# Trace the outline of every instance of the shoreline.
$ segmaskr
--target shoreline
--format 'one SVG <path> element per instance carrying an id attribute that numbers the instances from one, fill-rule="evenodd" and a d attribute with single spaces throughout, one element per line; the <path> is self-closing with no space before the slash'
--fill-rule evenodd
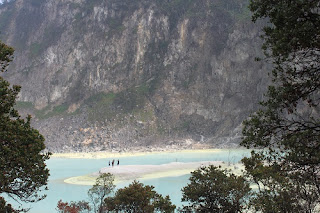
<path id="1" fill-rule="evenodd" d="M 51 157 L 52 158 L 61 158 L 80 159 L 93 159 L 114 158 L 119 158 L 126 157 L 141 156 L 153 154 L 175 153 L 191 153 L 189 152 L 198 153 L 211 152 L 213 153 L 218 152 L 222 150 L 243 150 L 247 148 L 224 148 L 222 149 L 168 149 L 151 151 L 149 150 L 140 150 L 136 151 L 120 152 L 105 152 L 101 151 L 97 152 L 89 152 L 67 153 L 53 153 Z"/>
<path id="2" fill-rule="evenodd" d="M 81 185 L 91 185 L 95 184 L 95 181 L 99 174 L 110 173 L 114 175 L 115 179 L 114 183 L 116 184 L 127 181 L 152 179 L 170 177 L 181 176 L 189 174 L 202 166 L 206 166 L 213 165 L 218 167 L 219 165 L 223 169 L 228 169 L 232 170 L 234 174 L 240 175 L 244 165 L 238 163 L 229 165 L 221 161 L 201 161 L 203 162 L 175 163 L 176 162 L 166 164 L 156 165 L 129 165 L 123 166 L 107 167 L 101 168 L 99 172 L 89 174 L 80 176 L 71 177 L 64 180 L 64 183 L 70 184 Z"/>

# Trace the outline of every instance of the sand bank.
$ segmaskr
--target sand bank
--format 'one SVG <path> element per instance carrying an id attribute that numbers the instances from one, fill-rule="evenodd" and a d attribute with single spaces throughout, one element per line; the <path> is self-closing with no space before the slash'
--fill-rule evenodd
<path id="1" fill-rule="evenodd" d="M 169 150 L 153 151 L 148 151 L 150 150 L 142 151 L 121 152 L 98 152 L 78 153 L 55 153 L 50 157 L 53 158 L 73 158 L 92 159 L 113 158 L 117 158 L 135 156 L 140 156 L 153 154 L 170 153 L 191 153 L 189 152 L 196 153 L 210 153 L 210 152 L 214 153 L 223 150 L 223 149 L 200 149 L 192 150 L 194 149 L 182 150 L 177 150 L 167 149 Z M 224 149 L 226 150 L 228 150 L 229 149 Z"/>
<path id="2" fill-rule="evenodd" d="M 65 183 L 83 185 L 92 185 L 95 183 L 95 179 L 102 173 L 112 173 L 115 177 L 115 184 L 125 181 L 141 180 L 146 179 L 158 178 L 167 177 L 180 176 L 188 174 L 193 171 L 202 166 L 214 165 L 217 166 L 221 165 L 224 168 L 232 169 L 234 173 L 241 173 L 242 166 L 238 164 L 229 166 L 221 161 L 203 161 L 201 162 L 191 162 L 189 163 L 175 162 L 167 164 L 157 165 L 126 165 L 122 166 L 106 167 L 95 173 L 87 175 L 68 178 L 69 179 L 64 180 Z"/>

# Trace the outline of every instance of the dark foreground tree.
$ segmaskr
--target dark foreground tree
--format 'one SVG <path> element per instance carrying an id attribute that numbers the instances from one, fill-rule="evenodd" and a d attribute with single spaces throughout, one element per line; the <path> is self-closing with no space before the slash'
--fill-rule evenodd
<path id="1" fill-rule="evenodd" d="M 7 204 L 4 198 L 2 197 L 0 197 L 0 213 L 16 213 L 16 211 L 12 208 L 11 204 Z"/>
<path id="2" fill-rule="evenodd" d="M 0 72 L 5 72 L 10 62 L 12 61 L 13 57 L 14 49 L 12 47 L 8 46 L 0 41 Z"/>
<path id="3" fill-rule="evenodd" d="M 164 198 L 154 190 L 154 187 L 148 185 L 144 186 L 144 184 L 135 181 L 127 187 L 117 190 L 117 191 L 114 197 L 109 197 L 105 199 L 105 203 L 107 211 L 121 212 L 134 213 L 143 213 L 164 212 L 169 213 L 174 212 L 176 206 L 171 203 L 169 196 L 167 196 Z"/>
<path id="4" fill-rule="evenodd" d="M 320 113 L 320 22 L 320 0 L 279 0 L 275 1 L 265 0 L 251 0 L 250 8 L 253 13 L 253 21 L 266 17 L 270 24 L 264 28 L 264 43 L 263 48 L 266 54 L 266 59 L 273 63 L 272 77 L 273 83 L 268 90 L 265 101 L 261 102 L 261 109 L 244 122 L 243 132 L 244 136 L 243 145 L 249 148 L 265 148 L 261 150 L 253 152 L 251 157 L 243 159 L 247 176 L 258 185 L 258 191 L 252 201 L 252 205 L 258 210 L 265 212 L 316 212 L 320 202 Z"/>
<path id="5" fill-rule="evenodd" d="M 182 201 L 186 201 L 189 202 L 189 205 L 183 207 L 183 212 L 203 212 L 230 213 L 243 212 L 247 207 L 247 200 L 250 194 L 251 189 L 248 184 L 243 177 L 234 175 L 228 171 L 211 165 L 212 166 L 206 167 L 202 167 L 191 173 L 190 182 L 187 186 L 182 189 L 183 195 Z"/>
<path id="6" fill-rule="evenodd" d="M 29 116 L 25 119 L 21 118 L 18 112 L 14 109 L 15 101 L 20 90 L 20 86 L 14 86 L 11 88 L 9 83 L 0 76 L 0 166 L 0 194 L 5 193 L 18 201 L 33 202 L 43 199 L 45 195 L 38 194 L 47 184 L 49 173 L 49 171 L 46 167 L 45 160 L 49 159 L 49 153 L 45 154 L 41 153 L 45 148 L 43 136 L 36 130 L 31 127 L 30 123 L 31 117 Z M 0 42 L 0 57 L 1 71 L 5 71 L 8 64 L 12 59 L 13 49 Z"/>

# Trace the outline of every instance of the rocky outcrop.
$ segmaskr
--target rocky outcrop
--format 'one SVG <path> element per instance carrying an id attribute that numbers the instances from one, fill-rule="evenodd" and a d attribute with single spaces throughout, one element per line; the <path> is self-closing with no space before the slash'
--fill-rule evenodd
<path id="1" fill-rule="evenodd" d="M 261 55 L 259 35 L 259 28 L 251 23 L 246 6 L 247 0 L 222 1 L 196 0 L 135 0 L 65 0 L 61 1 L 45 0 L 15 0 L 0 6 L 0 39 L 16 48 L 14 63 L 4 77 L 12 83 L 21 85 L 22 89 L 17 107 L 23 112 L 34 114 L 34 124 L 46 138 L 47 148 L 53 151 L 114 150 L 131 149 L 135 147 L 156 147 L 229 146 L 237 144 L 241 135 L 241 123 L 249 114 L 257 109 L 257 102 L 261 100 L 265 85 L 266 68 L 260 63 L 254 62 L 254 57 Z"/>

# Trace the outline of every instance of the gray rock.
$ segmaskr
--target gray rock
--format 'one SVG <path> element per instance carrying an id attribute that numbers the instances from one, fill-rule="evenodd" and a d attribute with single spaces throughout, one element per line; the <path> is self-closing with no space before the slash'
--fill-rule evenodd
<path id="1" fill-rule="evenodd" d="M 16 49 L 14 62 L 3 76 L 12 83 L 22 85 L 22 90 L 19 99 L 20 103 L 32 103 L 34 108 L 20 107 L 21 112 L 30 113 L 35 117 L 33 125 L 46 137 L 47 148 L 52 151 L 84 151 L 113 150 L 117 151 L 135 149 L 139 147 L 163 147 L 170 146 L 189 148 L 196 144 L 201 144 L 212 147 L 222 147 L 237 146 L 241 136 L 241 123 L 250 113 L 255 111 L 266 87 L 266 65 L 254 61 L 255 56 L 261 56 L 260 28 L 251 23 L 246 6 L 246 0 L 230 5 L 227 0 L 213 1 L 197 0 L 187 4 L 182 1 L 132 0 L 96 0 L 90 1 L 76 0 L 53 1 L 17 0 L 0 6 L 0 20 L 7 20 L 0 24 L 0 39 Z"/>

